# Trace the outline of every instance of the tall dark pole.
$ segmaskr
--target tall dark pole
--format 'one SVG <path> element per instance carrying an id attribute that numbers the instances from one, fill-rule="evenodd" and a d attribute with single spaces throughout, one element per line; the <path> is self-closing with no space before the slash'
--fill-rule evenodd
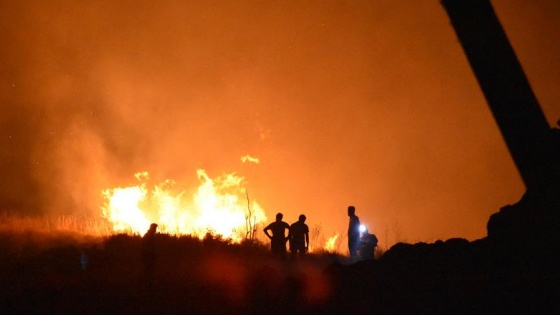
<path id="1" fill-rule="evenodd" d="M 548 132 L 550 128 L 518 60 L 497 17 L 489 0 L 441 0 L 443 5 L 447 12 L 456 33 L 500 130 L 516 166 L 528 190 L 538 190 L 546 181 L 547 152 L 550 147 Z"/>

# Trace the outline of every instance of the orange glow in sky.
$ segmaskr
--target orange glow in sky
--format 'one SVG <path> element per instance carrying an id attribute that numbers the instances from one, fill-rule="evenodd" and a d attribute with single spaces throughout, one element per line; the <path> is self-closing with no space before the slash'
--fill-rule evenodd
<path id="1" fill-rule="evenodd" d="M 224 234 L 245 221 L 246 198 L 243 190 L 232 193 L 218 192 L 240 178 L 263 221 L 270 222 L 279 211 L 290 225 L 305 213 L 309 227 L 322 230 L 326 241 L 336 234 L 341 235 L 331 243 L 344 245 L 348 205 L 355 205 L 357 215 L 384 247 L 399 241 L 413 242 L 462 237 L 472 240 L 485 236 L 489 215 L 520 199 L 525 190 L 440 0 L 286 1 L 108 1 L 87 2 L 64 0 L 60 1 L 4 1 L 0 13 L 0 42 L 4 43 L 0 55 L 0 210 L 32 215 L 74 215 L 100 217 L 104 212 L 118 230 L 128 228 L 121 216 L 142 233 L 153 219 L 167 230 L 204 229 L 218 218 L 225 219 Z M 492 2 L 551 127 L 560 117 L 560 58 L 560 1 L 496 0 Z M 150 174 L 133 182 L 132 176 L 140 170 Z M 240 208 L 236 213 L 228 212 L 226 205 Z"/>

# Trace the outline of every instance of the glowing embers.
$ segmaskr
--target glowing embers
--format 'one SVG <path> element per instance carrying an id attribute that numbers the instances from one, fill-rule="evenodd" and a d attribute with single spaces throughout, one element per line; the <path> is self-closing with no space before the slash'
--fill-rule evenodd
<path id="1" fill-rule="evenodd" d="M 149 174 L 145 172 L 137 173 L 136 177 L 140 183 L 136 186 L 107 189 L 102 192 L 106 202 L 102 208 L 104 217 L 111 223 L 115 232 L 129 232 L 142 234 L 147 230 L 151 222 L 158 222 L 160 232 L 172 234 L 188 234 L 195 235 L 201 238 L 208 232 L 218 234 L 237 242 L 247 235 L 248 231 L 257 224 L 266 222 L 265 212 L 255 200 L 249 203 L 243 183 L 243 178 L 232 174 L 226 174 L 213 179 L 208 176 L 204 170 L 199 169 L 197 173 L 200 184 L 195 193 L 189 198 L 185 197 L 185 191 L 176 189 L 176 183 L 171 180 L 167 180 L 148 189 Z"/>

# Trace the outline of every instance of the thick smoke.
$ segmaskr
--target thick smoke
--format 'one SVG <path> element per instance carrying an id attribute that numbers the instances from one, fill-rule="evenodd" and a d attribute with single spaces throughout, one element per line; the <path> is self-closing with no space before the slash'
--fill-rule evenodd
<path id="1" fill-rule="evenodd" d="M 506 204 L 518 201 L 524 188 L 439 1 L 379 1 L 319 1 L 315 2 L 221 1 L 4 1 L 0 6 L 0 94 L 0 172 L 0 210 L 28 214 L 59 214 L 98 215 L 102 189 L 133 183 L 133 173 L 148 170 L 155 181 L 172 177 L 188 190 L 197 186 L 196 168 L 204 168 L 210 176 L 236 171 L 247 179 L 250 197 L 258 200 L 271 218 L 280 210 L 288 221 L 295 221 L 299 214 L 306 213 L 310 226 L 320 225 L 326 233 L 345 230 L 347 205 L 354 204 L 360 216 L 380 238 L 382 245 L 401 239 L 412 241 L 460 236 L 470 238 L 483 237 L 488 216 Z M 550 122 L 560 119 L 559 96 L 553 86 L 559 79 L 557 23 L 560 9 L 557 1 L 542 1 L 532 5 L 522 1 L 496 1 L 495 6 Z M 241 156 L 259 158 L 259 163 L 242 163 Z"/>

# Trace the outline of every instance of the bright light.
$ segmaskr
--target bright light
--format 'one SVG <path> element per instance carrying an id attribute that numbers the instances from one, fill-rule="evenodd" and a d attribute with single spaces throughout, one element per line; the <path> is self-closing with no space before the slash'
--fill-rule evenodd
<path id="1" fill-rule="evenodd" d="M 367 231 L 367 229 L 365 225 L 361 224 L 359 227 L 360 234 L 361 233 L 365 233 L 363 232 Z"/>

